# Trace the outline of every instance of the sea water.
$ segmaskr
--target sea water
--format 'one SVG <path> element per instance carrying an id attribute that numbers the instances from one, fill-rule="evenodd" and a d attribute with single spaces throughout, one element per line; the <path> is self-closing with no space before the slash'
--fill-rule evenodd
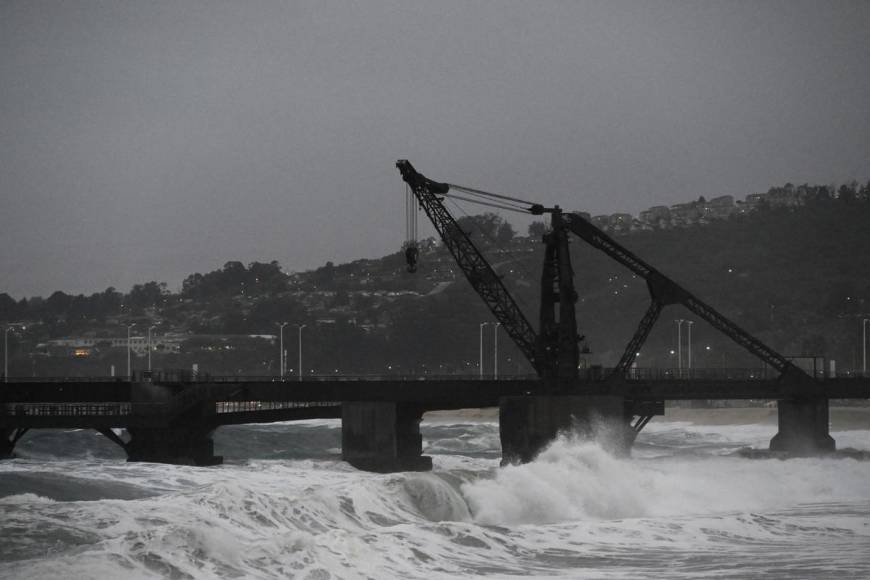
<path id="1" fill-rule="evenodd" d="M 32 431 L 18 444 L 18 459 L 0 462 L 0 578 L 99 578 L 132 580 L 142 578 L 448 579 L 452 578 L 870 578 L 870 463 L 857 454 L 805 459 L 746 458 L 740 449 L 765 447 L 776 428 L 772 425 L 705 426 L 656 420 L 640 435 L 631 458 L 613 457 L 595 444 L 562 437 L 530 464 L 501 467 L 497 422 L 443 419 L 423 425 L 425 452 L 435 458 L 432 473 L 375 474 L 358 471 L 340 460 L 340 422 L 328 420 L 221 428 L 215 435 L 217 451 L 226 457 L 225 465 L 205 468 L 124 462 L 123 454 L 93 431 Z M 870 449 L 870 429 L 833 432 L 840 448 Z"/>

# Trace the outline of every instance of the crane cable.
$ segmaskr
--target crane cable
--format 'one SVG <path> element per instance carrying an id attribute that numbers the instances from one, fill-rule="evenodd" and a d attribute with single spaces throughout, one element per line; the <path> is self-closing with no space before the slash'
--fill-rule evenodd
<path id="1" fill-rule="evenodd" d="M 448 192 L 449 193 L 440 194 L 446 197 L 480 205 L 526 214 L 531 213 L 529 208 L 513 206 L 504 204 L 494 203 L 452 194 Z"/>
<path id="2" fill-rule="evenodd" d="M 404 245 L 404 252 L 407 264 L 407 270 L 411 273 L 416 272 L 417 268 L 417 261 L 419 250 L 417 245 L 418 231 L 418 207 L 416 197 L 411 190 L 409 185 L 405 184 L 405 201 L 406 237 Z"/>
<path id="3" fill-rule="evenodd" d="M 405 188 L 405 227 L 406 231 L 405 242 L 406 246 L 416 245 L 418 225 L 417 220 L 417 207 L 416 198 L 406 183 Z"/>
<path id="4" fill-rule="evenodd" d="M 523 264 L 522 258 L 507 248 L 498 243 L 498 241 L 477 225 L 471 216 L 457 203 L 452 198 L 449 203 L 464 217 L 469 218 L 470 222 L 480 234 L 489 240 L 492 245 L 508 255 L 509 261 L 516 264 L 515 269 L 521 273 L 526 279 L 532 279 L 531 273 L 521 265 Z M 522 292 L 513 294 L 514 299 L 523 311 L 527 312 L 532 310 L 530 306 L 523 297 Z M 499 275 L 494 266 L 491 266 L 496 275 Z"/>
<path id="5" fill-rule="evenodd" d="M 500 194 L 497 194 L 463 186 L 448 183 L 449 187 L 466 193 L 483 197 L 493 198 L 508 202 L 513 202 L 516 204 L 529 206 L 538 204 L 536 202 L 532 202 L 518 198 L 513 197 Z"/>

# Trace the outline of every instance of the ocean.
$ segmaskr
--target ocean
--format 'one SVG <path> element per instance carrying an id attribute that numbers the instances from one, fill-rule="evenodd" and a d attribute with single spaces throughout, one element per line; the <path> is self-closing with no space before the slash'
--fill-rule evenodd
<path id="1" fill-rule="evenodd" d="M 94 431 L 32 431 L 17 445 L 17 459 L 0 462 L 0 579 L 300 578 L 310 580 L 346 579 L 563 578 L 870 578 L 870 462 L 859 452 L 820 458 L 779 459 L 768 456 L 749 458 L 740 450 L 766 447 L 776 425 L 767 423 L 713 425 L 656 418 L 640 436 L 630 458 L 613 457 L 594 443 L 561 438 L 530 464 L 501 467 L 497 422 L 454 415 L 440 415 L 423 423 L 424 449 L 435 461 L 430 473 L 375 474 L 358 471 L 340 460 L 340 421 L 325 420 L 219 428 L 215 435 L 216 451 L 226 457 L 224 465 L 206 468 L 125 462 L 123 453 Z M 840 448 L 870 450 L 870 424 L 832 432 Z"/>

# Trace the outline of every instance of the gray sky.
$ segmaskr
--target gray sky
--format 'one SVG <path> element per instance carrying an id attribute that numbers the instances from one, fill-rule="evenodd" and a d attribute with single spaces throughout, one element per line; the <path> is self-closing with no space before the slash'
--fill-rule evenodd
<path id="1" fill-rule="evenodd" d="M 89 292 L 157 279 L 177 288 L 186 274 L 213 270 L 229 260 L 281 262 L 287 272 L 397 251 L 404 237 L 403 185 L 393 162 L 406 157 L 429 177 L 596 213 L 629 212 L 723 193 L 741 196 L 790 181 L 820 183 L 870 179 L 870 2 L 725 2 L 437 1 L 294 2 L 2 0 L 0 10 L 0 289 L 17 298 L 54 291 Z"/>

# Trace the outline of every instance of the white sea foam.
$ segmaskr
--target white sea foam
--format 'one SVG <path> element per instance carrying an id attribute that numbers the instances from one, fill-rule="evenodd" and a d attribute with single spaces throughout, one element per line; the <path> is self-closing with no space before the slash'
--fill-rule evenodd
<path id="1" fill-rule="evenodd" d="M 788 577 L 865 577 L 869 575 L 870 463 L 848 459 L 747 460 L 729 453 L 761 435 L 750 427 L 701 427 L 671 424 L 650 430 L 645 444 L 663 451 L 659 457 L 616 458 L 594 445 L 562 438 L 531 464 L 499 468 L 491 446 L 486 457 L 477 455 L 485 445 L 497 446 L 497 428 L 491 425 L 468 433 L 448 428 L 431 430 L 429 448 L 435 451 L 435 472 L 382 475 L 361 472 L 338 460 L 252 460 L 208 469 L 99 460 L 0 462 L 0 477 L 5 473 L 51 473 L 53 478 L 73 477 L 79 482 L 110 480 L 155 491 L 159 496 L 124 500 L 50 501 L 22 490 L 0 502 L 1 578 L 295 578 L 314 579 L 508 577 L 756 577 L 764 573 Z M 851 447 L 870 448 L 870 432 L 851 431 Z"/>
<path id="2" fill-rule="evenodd" d="M 54 503 L 54 500 L 37 494 L 29 493 L 23 493 L 21 494 L 10 495 L 5 497 L 0 497 L 0 504 L 8 505 L 25 504 Z"/>
<path id="3" fill-rule="evenodd" d="M 504 467 L 491 479 L 481 479 L 464 485 L 462 490 L 469 502 L 475 520 L 487 524 L 533 524 L 594 519 L 612 519 L 654 516 L 661 517 L 781 508 L 807 502 L 849 500 L 870 501 L 870 463 L 844 459 L 806 459 L 749 461 L 738 457 L 672 458 L 649 461 L 615 458 L 595 444 L 561 437 L 530 464 Z"/>

